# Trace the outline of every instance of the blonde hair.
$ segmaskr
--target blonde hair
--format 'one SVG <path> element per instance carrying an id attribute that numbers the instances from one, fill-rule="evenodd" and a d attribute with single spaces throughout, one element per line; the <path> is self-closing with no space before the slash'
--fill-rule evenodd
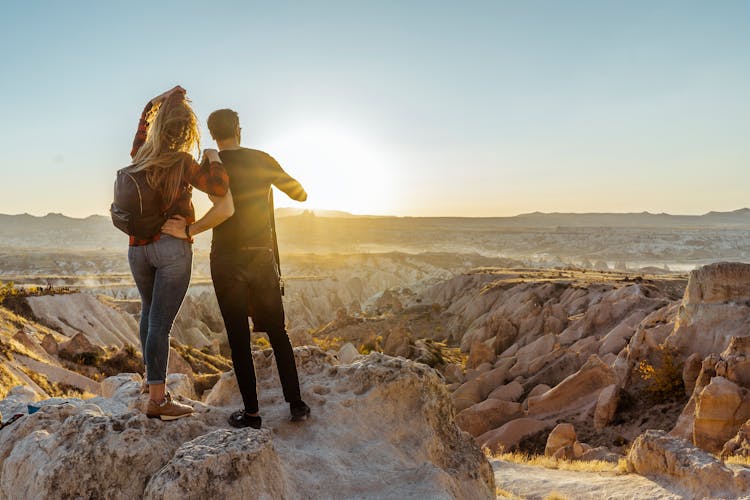
<path id="1" fill-rule="evenodd" d="M 165 208 L 172 205 L 180 193 L 183 173 L 182 165 L 186 154 L 199 151 L 200 135 L 197 118 L 187 100 L 181 94 L 174 94 L 165 101 L 154 104 L 147 118 L 148 124 L 146 140 L 134 157 L 132 171 L 147 170 L 147 181 L 152 188 L 161 191 Z"/>

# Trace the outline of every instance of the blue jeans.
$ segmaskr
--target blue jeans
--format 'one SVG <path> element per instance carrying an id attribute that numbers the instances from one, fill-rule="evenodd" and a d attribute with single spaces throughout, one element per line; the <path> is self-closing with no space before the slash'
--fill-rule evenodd
<path id="1" fill-rule="evenodd" d="M 172 326 L 187 291 L 191 275 L 192 257 L 192 247 L 188 241 L 162 234 L 158 241 L 142 246 L 129 246 L 128 258 L 132 274 L 141 297 L 142 305 L 140 324 L 140 341 L 149 384 L 165 384 L 169 353 L 169 337 Z"/>

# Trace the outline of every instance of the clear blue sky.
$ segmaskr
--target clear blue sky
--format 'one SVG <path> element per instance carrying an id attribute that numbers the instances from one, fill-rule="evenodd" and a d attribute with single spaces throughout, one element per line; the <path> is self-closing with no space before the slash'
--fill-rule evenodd
<path id="1" fill-rule="evenodd" d="M 663 211 L 688 214 L 750 206 L 750 5 L 747 0 L 677 1 L 543 1 L 435 2 L 431 1 L 209 2 L 37 2 L 3 1 L 3 29 L 0 33 L 0 143 L 2 147 L 0 213 L 63 213 L 76 216 L 107 212 L 115 170 L 126 165 L 133 131 L 145 100 L 178 83 L 187 88 L 202 123 L 213 108 L 234 107 L 241 115 L 245 145 L 266 149 L 309 189 L 309 206 L 369 213 L 408 215 L 509 215 L 532 211 Z M 207 132 L 202 147 L 213 146 Z"/>

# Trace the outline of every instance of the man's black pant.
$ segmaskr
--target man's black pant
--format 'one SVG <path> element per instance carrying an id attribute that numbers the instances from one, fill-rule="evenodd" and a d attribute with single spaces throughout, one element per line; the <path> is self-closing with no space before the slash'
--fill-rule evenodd
<path id="1" fill-rule="evenodd" d="M 278 273 L 273 252 L 270 248 L 257 247 L 245 249 L 230 253 L 220 253 L 213 250 L 211 256 L 211 273 L 218 302 L 227 332 L 235 373 L 246 410 L 250 414 L 258 411 L 256 379 L 251 351 L 251 340 L 248 316 L 252 317 L 255 331 L 267 332 L 275 357 L 285 399 L 289 403 L 301 400 L 298 376 L 291 344 L 286 332 L 284 314 Z"/>

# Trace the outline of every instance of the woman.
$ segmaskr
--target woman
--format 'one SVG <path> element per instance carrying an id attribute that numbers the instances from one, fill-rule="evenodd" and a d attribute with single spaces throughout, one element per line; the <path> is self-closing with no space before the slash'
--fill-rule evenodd
<path id="1" fill-rule="evenodd" d="M 140 337 L 149 396 L 146 412 L 147 416 L 164 420 L 173 420 L 193 414 L 192 407 L 172 400 L 165 388 L 169 351 L 169 336 L 175 318 L 186 294 L 190 279 L 192 260 L 192 236 L 218 225 L 233 214 L 234 209 L 227 176 L 216 150 L 206 149 L 203 156 L 208 160 L 201 166 L 190 153 L 199 148 L 198 120 L 185 97 L 185 90 L 177 86 L 149 101 L 142 114 L 131 152 L 133 163 L 127 170 L 131 172 L 147 170 L 146 178 L 152 189 L 158 190 L 162 198 L 162 208 L 169 217 L 182 219 L 187 223 L 183 234 L 168 234 L 163 232 L 145 240 L 131 236 L 128 257 L 131 270 L 142 301 L 140 324 Z M 196 221 L 191 198 L 192 186 L 209 194 L 214 205 L 202 219 Z"/>

